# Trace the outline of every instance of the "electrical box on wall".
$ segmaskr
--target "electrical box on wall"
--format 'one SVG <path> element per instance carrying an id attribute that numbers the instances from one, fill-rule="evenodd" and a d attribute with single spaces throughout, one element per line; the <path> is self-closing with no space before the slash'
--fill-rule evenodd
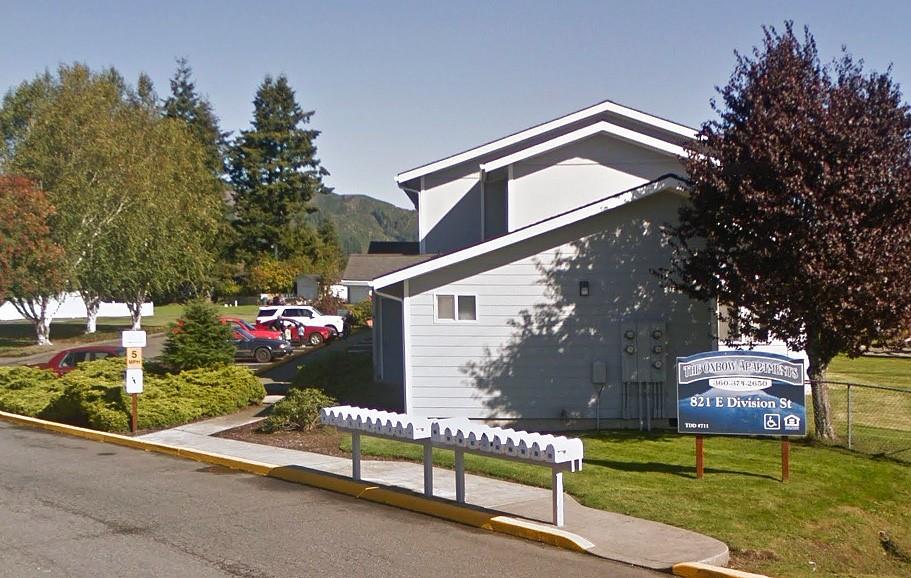
<path id="1" fill-rule="evenodd" d="M 594 361 L 592 365 L 592 385 L 603 385 L 607 383 L 607 368 L 604 361 Z"/>
<path id="2" fill-rule="evenodd" d="M 620 344 L 621 350 L 621 364 L 622 382 L 627 383 L 665 383 L 667 374 L 666 361 L 666 325 L 662 322 L 655 322 L 641 321 L 622 323 L 621 328 Z"/>

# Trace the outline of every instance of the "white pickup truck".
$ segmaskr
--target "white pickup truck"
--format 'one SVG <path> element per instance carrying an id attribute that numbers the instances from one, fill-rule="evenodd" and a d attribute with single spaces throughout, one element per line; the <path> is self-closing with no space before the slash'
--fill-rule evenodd
<path id="1" fill-rule="evenodd" d="M 272 306 L 260 307 L 256 320 L 259 324 L 279 318 L 289 318 L 300 322 L 305 325 L 326 327 L 334 331 L 339 334 L 342 334 L 344 329 L 344 320 L 341 316 L 333 315 L 325 315 L 313 307 L 309 306 L 289 305 L 278 305 Z"/>

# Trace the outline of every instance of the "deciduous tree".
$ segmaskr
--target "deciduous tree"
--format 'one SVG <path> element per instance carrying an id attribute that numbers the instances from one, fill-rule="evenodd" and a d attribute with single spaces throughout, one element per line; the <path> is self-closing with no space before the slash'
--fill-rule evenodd
<path id="1" fill-rule="evenodd" d="M 49 344 L 50 322 L 54 314 L 49 309 L 62 292 L 66 277 L 66 265 L 63 248 L 53 241 L 48 222 L 55 212 L 46 195 L 25 177 L 0 175 L 0 297 L 9 299 L 20 314 L 35 325 L 38 344 Z"/>
<path id="2" fill-rule="evenodd" d="M 681 210 L 679 224 L 668 229 L 677 254 L 668 280 L 686 293 L 730 307 L 729 319 L 746 339 L 762 340 L 770 333 L 808 356 L 817 437 L 835 438 L 827 390 L 823 381 L 828 364 L 836 354 L 858 355 L 875 342 L 889 342 L 911 323 L 911 116 L 890 73 L 869 73 L 846 52 L 830 65 L 821 65 L 814 39 L 807 30 L 801 40 L 788 22 L 783 32 L 765 28 L 764 44 L 749 55 L 740 55 L 729 83 L 720 92 L 721 102 L 712 104 L 719 118 L 704 124 L 690 152 L 686 168 L 692 181 L 691 203 Z"/>
<path id="3" fill-rule="evenodd" d="M 81 293 L 88 310 L 87 332 L 93 331 L 98 305 L 106 297 L 126 300 L 138 328 L 141 304 L 150 296 L 187 284 L 202 284 L 212 263 L 213 240 L 224 214 L 219 181 L 206 167 L 206 151 L 182 121 L 160 117 L 147 81 L 142 95 L 133 91 L 114 70 L 94 73 L 82 65 L 62 66 L 47 91 L 27 91 L 41 95 L 33 107 L 18 106 L 30 115 L 22 130 L 12 130 L 9 167 L 38 181 L 58 208 L 51 225 L 54 236 L 65 248 L 70 267 L 68 286 Z M 43 87 L 45 76 L 32 83 Z"/>

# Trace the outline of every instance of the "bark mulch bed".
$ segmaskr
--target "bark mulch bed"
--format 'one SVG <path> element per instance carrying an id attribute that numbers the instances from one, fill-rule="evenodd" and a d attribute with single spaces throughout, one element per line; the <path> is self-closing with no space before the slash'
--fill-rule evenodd
<path id="1" fill-rule="evenodd" d="M 309 432 L 301 431 L 283 431 L 272 433 L 262 433 L 257 431 L 261 423 L 253 423 L 217 433 L 214 437 L 218 437 L 291 449 L 311 452 L 334 456 L 348 457 L 352 454 L 339 449 L 343 434 L 332 427 L 321 427 Z"/>

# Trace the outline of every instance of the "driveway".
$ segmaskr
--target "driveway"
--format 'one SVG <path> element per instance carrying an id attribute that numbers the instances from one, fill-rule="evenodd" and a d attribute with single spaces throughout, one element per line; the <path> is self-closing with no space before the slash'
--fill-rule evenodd
<path id="1" fill-rule="evenodd" d="M 656 577 L 662 574 L 487 532 L 303 486 L 137 450 L 11 426 L 0 421 L 0 453 L 5 459 L 0 475 L 0 576 L 339 576 L 573 576 Z"/>

